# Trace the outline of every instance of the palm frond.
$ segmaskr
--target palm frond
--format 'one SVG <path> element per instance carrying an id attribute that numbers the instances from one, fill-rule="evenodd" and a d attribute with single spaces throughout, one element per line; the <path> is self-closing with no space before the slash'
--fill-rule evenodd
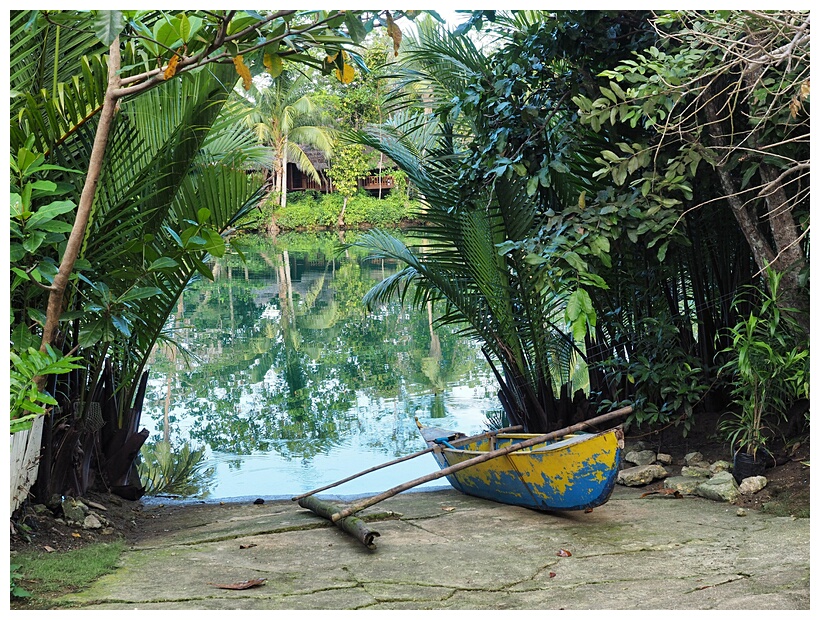
<path id="1" fill-rule="evenodd" d="M 77 68 L 84 57 L 93 58 L 106 53 L 106 47 L 100 43 L 92 32 L 68 26 L 62 27 L 46 22 L 39 11 L 14 10 L 10 16 L 10 86 L 12 93 L 35 94 L 47 91 L 49 98 L 58 98 L 58 93 L 52 93 L 56 68 L 56 82 L 63 85 L 71 84 Z M 23 101 L 12 95 L 11 104 L 12 117 L 16 115 Z M 73 103 L 69 93 L 65 93 L 60 97 L 67 106 Z M 84 79 L 88 79 L 88 73 L 84 70 Z M 78 100 L 84 102 L 84 97 Z M 104 72 L 101 79 L 106 77 Z"/>

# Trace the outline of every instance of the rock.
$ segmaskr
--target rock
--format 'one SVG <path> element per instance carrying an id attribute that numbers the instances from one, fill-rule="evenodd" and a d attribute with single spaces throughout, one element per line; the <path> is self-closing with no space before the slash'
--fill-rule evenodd
<path id="1" fill-rule="evenodd" d="M 109 509 L 107 508 L 101 504 L 85 499 L 84 502 L 91 508 L 98 510 L 106 511 Z"/>
<path id="2" fill-rule="evenodd" d="M 34 515 L 26 515 L 22 520 L 22 524 L 30 530 L 33 531 L 38 531 L 39 527 L 38 521 Z"/>
<path id="3" fill-rule="evenodd" d="M 101 529 L 103 526 L 98 517 L 94 514 L 90 514 L 85 517 L 83 524 L 83 529 Z"/>
<path id="4" fill-rule="evenodd" d="M 106 527 L 101 530 L 102 535 L 110 535 L 114 533 L 115 529 L 112 527 Z"/>
<path id="5" fill-rule="evenodd" d="M 664 484 L 664 488 L 675 490 L 685 495 L 694 495 L 697 487 L 702 481 L 701 479 L 689 476 L 676 476 L 665 479 Z"/>
<path id="6" fill-rule="evenodd" d="M 719 460 L 712 463 L 709 467 L 709 469 L 712 474 L 718 473 L 722 471 L 732 471 L 732 463 L 724 460 Z"/>
<path id="7" fill-rule="evenodd" d="M 709 468 L 694 465 L 692 466 L 683 466 L 681 469 L 681 475 L 684 476 L 696 478 L 709 478 L 713 475 Z"/>
<path id="8" fill-rule="evenodd" d="M 651 450 L 642 450 L 638 451 L 635 450 L 625 453 L 624 460 L 639 466 L 648 465 L 654 463 L 656 459 L 656 453 Z"/>
<path id="9" fill-rule="evenodd" d="M 617 483 L 626 486 L 641 486 L 649 483 L 657 479 L 665 478 L 669 474 L 661 465 L 653 464 L 648 465 L 638 466 L 621 470 L 618 475 Z"/>
<path id="10" fill-rule="evenodd" d="M 751 477 L 744 478 L 739 486 L 739 492 L 743 495 L 751 495 L 760 491 L 767 485 L 767 478 L 763 476 L 751 476 Z"/>
<path id="11" fill-rule="evenodd" d="M 747 514 L 746 510 L 742 508 L 738 508 L 736 512 L 736 515 L 739 517 L 745 517 Z"/>
<path id="12" fill-rule="evenodd" d="M 711 478 L 700 483 L 695 490 L 695 494 L 705 498 L 720 501 L 732 502 L 738 498 L 740 494 L 736 483 L 731 473 L 727 472 L 719 472 Z"/>
<path id="13" fill-rule="evenodd" d="M 701 452 L 692 452 L 684 455 L 684 463 L 691 466 L 696 463 L 700 463 L 704 461 L 704 458 Z"/>
<path id="14" fill-rule="evenodd" d="M 629 449 L 635 451 L 642 451 L 651 449 L 651 444 L 642 440 L 638 440 L 632 445 L 631 445 Z"/>
<path id="15" fill-rule="evenodd" d="M 662 453 L 657 453 L 656 458 L 657 462 L 663 465 L 671 465 L 673 462 L 673 458 L 670 454 Z"/>
<path id="16" fill-rule="evenodd" d="M 77 523 L 79 524 L 83 522 L 89 510 L 87 506 L 77 499 L 70 497 L 65 497 L 62 501 L 62 508 L 64 517 L 67 521 Z"/>
<path id="17" fill-rule="evenodd" d="M 50 511 L 50 509 L 44 504 L 33 504 L 32 509 L 36 515 L 43 515 Z"/>

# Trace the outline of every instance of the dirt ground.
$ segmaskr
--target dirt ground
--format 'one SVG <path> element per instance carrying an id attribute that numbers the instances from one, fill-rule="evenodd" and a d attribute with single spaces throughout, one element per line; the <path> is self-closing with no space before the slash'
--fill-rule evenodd
<path id="1" fill-rule="evenodd" d="M 110 542 L 121 536 L 129 545 L 139 541 L 161 525 L 154 522 L 157 518 L 156 513 L 145 514 L 142 501 L 129 501 L 107 493 L 89 492 L 85 499 L 105 508 L 91 508 L 103 518 L 105 527 L 95 530 L 87 530 L 64 522 L 49 510 L 38 515 L 30 505 L 24 507 L 11 523 L 10 548 L 12 557 L 22 551 L 64 552 L 99 542 Z M 793 442 L 786 446 L 772 446 L 777 465 L 765 471 L 768 482 L 766 488 L 751 496 L 743 496 L 735 503 L 740 507 L 771 512 L 783 516 L 809 517 L 810 494 L 809 441 L 807 436 L 804 442 Z M 707 428 L 698 433 L 691 433 L 685 438 L 675 429 L 645 436 L 635 431 L 627 432 L 627 446 L 638 440 L 648 443 L 652 449 L 671 454 L 674 460 L 673 465 L 667 468 L 671 475 L 678 475 L 686 453 L 698 451 L 710 462 L 720 459 L 731 461 L 731 454 L 725 444 L 716 440 Z M 663 481 L 657 481 L 645 487 L 647 492 L 663 488 Z M 192 503 L 174 510 L 197 510 L 197 503 Z M 24 531 L 19 524 L 24 524 L 28 529 Z"/>

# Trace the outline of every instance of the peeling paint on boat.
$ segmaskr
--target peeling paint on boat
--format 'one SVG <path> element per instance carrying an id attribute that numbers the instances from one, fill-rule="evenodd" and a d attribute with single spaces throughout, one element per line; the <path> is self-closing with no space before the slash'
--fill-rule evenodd
<path id="1" fill-rule="evenodd" d="M 600 433 L 571 435 L 555 442 L 537 445 L 477 464 L 447 476 L 448 481 L 459 491 L 486 499 L 541 510 L 583 510 L 600 506 L 608 500 L 614 488 L 621 461 L 623 435 L 620 427 Z M 459 445 L 454 440 L 455 448 L 437 445 L 432 455 L 442 469 L 480 455 L 536 436 L 532 434 L 502 434 Z M 441 438 L 452 432 L 442 430 Z"/>

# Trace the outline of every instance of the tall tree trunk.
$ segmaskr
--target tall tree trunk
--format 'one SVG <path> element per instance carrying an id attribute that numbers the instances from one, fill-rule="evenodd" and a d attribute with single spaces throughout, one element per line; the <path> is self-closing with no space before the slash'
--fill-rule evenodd
<path id="1" fill-rule="evenodd" d="M 777 181 L 778 173 L 770 164 L 762 163 L 759 169 L 761 179 L 765 185 L 762 195 L 765 199 L 767 208 L 767 216 L 777 254 L 772 266 L 775 270 L 783 273 L 780 288 L 783 306 L 798 309 L 798 313 L 792 314 L 808 335 L 810 331 L 809 310 L 809 298 L 799 283 L 800 272 L 806 264 L 807 260 L 800 243 L 801 233 L 788 205 L 789 200 L 781 182 Z"/>
<path id="2" fill-rule="evenodd" d="M 378 170 L 379 188 L 378 186 L 378 198 L 381 199 L 382 197 L 382 186 L 383 166 L 384 154 L 380 153 L 379 157 Z"/>
<path id="3" fill-rule="evenodd" d="M 119 37 L 116 37 L 109 49 L 108 74 L 108 83 L 90 157 L 88 170 L 76 214 L 59 269 L 49 289 L 46 317 L 40 349 L 45 352 L 46 346 L 53 343 L 57 332 L 59 321 L 63 311 L 65 293 L 73 268 L 81 250 L 104 160 L 105 153 L 117 107 L 118 99 L 114 92 L 120 85 L 119 69 L 120 63 Z M 45 385 L 45 377 L 37 377 L 37 385 L 41 391 Z"/>
<path id="4" fill-rule="evenodd" d="M 341 229 L 344 225 L 344 217 L 348 201 L 348 197 L 344 195 L 342 211 L 341 210 L 337 220 L 337 228 Z"/>
<path id="5" fill-rule="evenodd" d="M 283 208 L 286 206 L 287 198 L 287 194 L 288 176 L 287 172 L 288 168 L 287 149 L 288 145 L 288 139 L 285 137 L 282 153 L 282 169 L 280 195 L 280 207 Z"/>
<path id="6" fill-rule="evenodd" d="M 282 165 L 281 144 L 278 148 L 274 143 L 275 148 L 272 169 L 273 176 L 272 193 L 276 193 L 275 199 L 281 204 L 282 179 L 283 175 Z M 276 221 L 276 216 L 275 209 L 267 226 L 268 233 L 275 237 L 279 231 Z"/>
<path id="7" fill-rule="evenodd" d="M 757 266 L 762 271 L 769 267 L 784 274 L 780 284 L 783 307 L 795 308 L 801 311 L 795 317 L 808 336 L 810 328 L 808 314 L 808 299 L 799 288 L 798 281 L 799 270 L 805 263 L 805 256 L 800 245 L 795 223 L 790 209 L 786 208 L 788 200 L 781 184 L 775 182 L 775 175 L 766 164 L 760 165 L 760 175 L 765 187 L 760 198 L 765 199 L 768 222 L 775 245 L 774 249 L 764 233 L 757 225 L 757 216 L 752 210 L 759 201 L 743 199 L 731 171 L 719 163 L 716 170 L 726 199 L 748 243 Z M 729 134 L 724 131 L 726 123 L 718 111 L 718 104 L 713 97 L 705 106 L 708 121 L 711 127 L 711 138 L 714 145 L 725 151 L 728 146 L 723 136 Z"/>

